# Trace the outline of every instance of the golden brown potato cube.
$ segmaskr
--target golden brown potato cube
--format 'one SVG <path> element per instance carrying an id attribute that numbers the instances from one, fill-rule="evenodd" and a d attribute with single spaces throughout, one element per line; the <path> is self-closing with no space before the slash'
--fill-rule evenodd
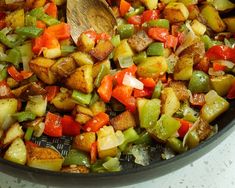
<path id="1" fill-rule="evenodd" d="M 56 108 L 64 111 L 68 111 L 72 110 L 75 106 L 76 104 L 71 97 L 71 95 L 67 92 L 64 93 L 60 92 L 59 92 L 51 102 Z"/>
<path id="2" fill-rule="evenodd" d="M 187 7 L 189 12 L 189 16 L 188 19 L 192 20 L 197 18 L 200 12 L 198 6 L 196 5 L 190 5 Z"/>
<path id="3" fill-rule="evenodd" d="M 82 33 L 79 37 L 77 43 L 77 45 L 79 50 L 84 52 L 88 52 L 93 49 L 95 45 L 95 41 L 89 38 L 86 34 Z"/>
<path id="4" fill-rule="evenodd" d="M 73 89 L 86 93 L 91 93 L 93 89 L 93 85 L 92 70 L 92 65 L 85 65 L 76 69 L 74 73 L 66 80 L 66 84 L 69 88 Z"/>
<path id="5" fill-rule="evenodd" d="M 84 124 L 91 119 L 91 116 L 85 114 L 79 113 L 80 114 L 76 114 L 76 118 L 75 119 L 78 123 L 83 124 Z"/>
<path id="6" fill-rule="evenodd" d="M 12 125 L 7 131 L 4 139 L 3 140 L 3 144 L 6 145 L 10 144 L 12 142 L 17 138 L 19 138 L 23 137 L 24 133 L 22 129 L 22 128 L 19 123 L 16 123 Z"/>
<path id="7" fill-rule="evenodd" d="M 135 127 L 136 125 L 135 119 L 133 114 L 129 111 L 128 110 L 124 112 L 115 117 L 110 120 L 111 125 L 113 126 L 115 130 L 120 130 L 122 131 L 132 127 Z"/>
<path id="8" fill-rule="evenodd" d="M 223 20 L 227 27 L 227 30 L 233 33 L 235 33 L 235 16 L 233 17 L 231 17 L 223 19 Z"/>
<path id="9" fill-rule="evenodd" d="M 73 148 L 82 150 L 88 152 L 90 152 L 92 144 L 93 143 L 96 141 L 96 134 L 93 132 L 86 132 L 84 133 L 83 133 L 79 135 L 78 135 L 74 138 L 73 147 Z"/>
<path id="10" fill-rule="evenodd" d="M 62 164 L 64 160 L 62 156 L 56 151 L 50 148 L 44 148 L 36 146 L 26 146 L 27 152 L 27 165 L 31 167 L 48 170 L 55 171 L 60 171 Z"/>
<path id="11" fill-rule="evenodd" d="M 172 23 L 183 22 L 188 19 L 189 13 L 188 9 L 187 8 L 183 3 L 176 2 L 172 2 L 168 4 L 165 8 L 163 12 L 164 14 L 165 19 L 167 19 Z"/>
<path id="12" fill-rule="evenodd" d="M 16 29 L 18 27 L 23 27 L 24 25 L 24 21 L 25 17 L 24 13 L 24 9 L 21 9 L 17 10 L 13 12 L 12 12 L 8 15 L 7 16 L 5 19 L 7 26 L 12 27 L 14 29 Z"/>
<path id="13" fill-rule="evenodd" d="M 117 147 L 112 148 L 110 149 L 104 150 L 100 150 L 98 146 L 98 154 L 99 158 L 103 159 L 107 157 L 115 157 L 117 155 L 118 151 Z"/>
<path id="14" fill-rule="evenodd" d="M 92 113 L 91 109 L 88 108 L 80 105 L 77 105 L 76 108 L 76 112 L 78 113 L 87 114 L 85 115 L 93 116 L 93 111 Z"/>
<path id="15" fill-rule="evenodd" d="M 170 87 L 173 88 L 174 91 L 177 97 L 180 101 L 183 101 L 189 99 L 189 93 L 186 86 L 185 86 L 184 82 L 177 81 L 179 82 L 172 82 L 170 83 Z"/>
<path id="16" fill-rule="evenodd" d="M 63 57 L 56 61 L 56 62 L 51 68 L 51 69 L 53 73 L 59 75 L 61 77 L 67 77 L 73 73 L 76 68 L 76 64 L 73 59 L 72 57 Z"/>
<path id="17" fill-rule="evenodd" d="M 94 49 L 92 49 L 89 53 L 95 58 L 100 61 L 102 61 L 108 57 L 113 50 L 114 48 L 113 43 L 112 45 L 111 41 L 107 40 L 100 40 Z"/>
<path id="18" fill-rule="evenodd" d="M 92 64 L 94 63 L 92 58 L 88 53 L 82 52 L 78 51 L 80 52 L 76 52 L 72 54 L 71 55 L 71 56 L 75 61 L 78 66 L 81 66 L 89 64 L 93 65 Z"/>
<path id="19" fill-rule="evenodd" d="M 41 57 L 39 57 L 32 60 L 29 65 L 31 69 L 37 76 L 39 78 L 44 82 L 47 84 L 54 84 L 57 80 L 56 76 L 55 76 L 51 70 L 51 68 L 55 63 L 55 61 L 53 60 Z"/>

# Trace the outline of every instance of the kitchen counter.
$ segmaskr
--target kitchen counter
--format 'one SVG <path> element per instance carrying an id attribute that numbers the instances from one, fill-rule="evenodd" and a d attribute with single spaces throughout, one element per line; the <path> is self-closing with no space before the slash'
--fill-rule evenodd
<path id="1" fill-rule="evenodd" d="M 170 174 L 148 181 L 141 183 L 123 187 L 121 188 L 145 188 L 143 187 L 154 188 L 158 187 L 165 188 L 224 188 L 235 188 L 235 132 L 234 132 L 214 149 L 196 161 Z M 0 188 L 57 188 L 52 186 L 49 187 L 41 185 L 37 185 L 23 180 L 11 177 L 0 172 Z"/>

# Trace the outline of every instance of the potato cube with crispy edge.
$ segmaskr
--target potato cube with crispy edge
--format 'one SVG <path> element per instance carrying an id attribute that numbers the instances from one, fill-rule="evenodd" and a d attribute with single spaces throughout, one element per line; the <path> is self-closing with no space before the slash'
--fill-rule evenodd
<path id="1" fill-rule="evenodd" d="M 92 69 L 92 65 L 85 65 L 76 69 L 74 73 L 66 80 L 66 84 L 69 88 L 73 89 L 86 93 L 91 93 L 93 89 L 93 84 Z"/>
<path id="2" fill-rule="evenodd" d="M 120 130 L 122 131 L 132 127 L 135 127 L 136 125 L 135 119 L 133 114 L 127 110 L 127 111 L 124 112 L 115 117 L 110 120 L 111 125 L 113 126 L 115 130 Z"/>
<path id="3" fill-rule="evenodd" d="M 79 135 L 78 135 L 74 138 L 73 147 L 73 148 L 82 150 L 83 151 L 90 152 L 92 144 L 93 143 L 96 141 L 96 134 L 93 132 L 86 132 L 84 133 L 83 133 Z"/>
<path id="4" fill-rule="evenodd" d="M 41 57 L 39 57 L 32 60 L 29 65 L 31 69 L 36 75 L 37 77 L 47 84 L 54 84 L 57 80 L 56 76 L 55 75 L 51 70 L 51 68 L 55 63 L 55 61 L 53 60 Z"/>
<path id="5" fill-rule="evenodd" d="M 114 51 L 114 58 L 113 56 L 114 61 L 119 61 L 117 60 L 121 57 L 132 57 L 134 54 L 131 48 L 126 39 L 125 39 L 123 40 L 122 40 L 120 44 L 118 44 L 120 45 L 116 47 Z"/>
<path id="6" fill-rule="evenodd" d="M 6 22 L 8 26 L 13 28 L 16 29 L 18 27 L 23 27 L 24 25 L 24 21 L 25 17 L 24 13 L 24 9 L 21 9 L 17 10 L 13 12 L 10 13 L 5 19 Z"/>
<path id="7" fill-rule="evenodd" d="M 86 34 L 82 33 L 79 37 L 77 43 L 78 49 L 83 52 L 88 52 L 93 49 L 95 45 L 95 41 L 87 36 Z"/>
<path id="8" fill-rule="evenodd" d="M 102 61 L 108 57 L 113 50 L 114 48 L 113 43 L 112 45 L 111 41 L 107 40 L 100 40 L 97 45 L 96 45 L 94 49 L 92 49 L 89 53 L 95 58 L 100 61 Z"/>
<path id="9" fill-rule="evenodd" d="M 82 52 L 78 51 L 80 52 L 76 52 L 72 54 L 71 55 L 71 56 L 75 61 L 78 66 L 84 66 L 82 65 L 92 64 L 90 65 L 94 64 L 94 62 L 91 56 L 87 53 Z"/>
<path id="10" fill-rule="evenodd" d="M 228 31 L 233 32 L 231 33 L 235 33 L 235 16 L 233 17 L 231 17 L 223 19 L 224 23 L 226 24 Z"/>
<path id="11" fill-rule="evenodd" d="M 173 3 L 169 3 L 165 8 L 163 12 L 164 14 L 165 19 L 167 19 L 172 23 L 183 22 L 188 19 L 189 13 L 189 12 L 186 6 L 182 3 L 176 2 L 171 2 Z"/>

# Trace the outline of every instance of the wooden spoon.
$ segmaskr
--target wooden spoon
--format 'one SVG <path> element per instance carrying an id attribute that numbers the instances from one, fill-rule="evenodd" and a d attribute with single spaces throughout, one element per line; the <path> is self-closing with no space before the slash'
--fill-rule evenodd
<path id="1" fill-rule="evenodd" d="M 71 34 L 72 38 L 76 44 L 78 38 L 81 33 L 89 29 L 94 29 L 97 33 L 105 32 L 113 36 L 115 29 L 116 24 L 116 20 L 111 8 L 109 6 L 105 0 L 67 0 L 67 21 L 69 24 L 71 28 Z"/>

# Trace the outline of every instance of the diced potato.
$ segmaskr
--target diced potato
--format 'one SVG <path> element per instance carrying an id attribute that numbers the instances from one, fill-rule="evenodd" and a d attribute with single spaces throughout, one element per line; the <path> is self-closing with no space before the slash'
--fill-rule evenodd
<path id="1" fill-rule="evenodd" d="M 56 108 L 61 110 L 68 111 L 72 110 L 75 106 L 76 104 L 71 97 L 71 95 L 67 92 L 59 92 L 51 102 Z"/>
<path id="2" fill-rule="evenodd" d="M 16 99 L 12 98 L 13 99 L 0 99 L 0 128 L 2 129 L 6 129 L 3 126 L 3 124 L 7 117 L 11 116 L 13 114 L 17 111 L 18 101 Z"/>
<path id="3" fill-rule="evenodd" d="M 90 106 L 90 108 L 93 114 L 95 115 L 101 112 L 105 112 L 106 110 L 106 104 L 102 101 L 98 101 L 96 102 Z"/>
<path id="4" fill-rule="evenodd" d="M 174 69 L 174 79 L 177 80 L 189 80 L 191 78 L 193 71 L 193 61 L 192 57 L 186 56 L 184 56 L 180 58 L 177 62 Z"/>
<path id="5" fill-rule="evenodd" d="M 51 67 L 51 71 L 55 73 L 53 74 L 58 74 L 59 76 L 63 78 L 63 77 L 67 77 L 73 73 L 76 68 L 76 64 L 73 59 L 74 58 L 68 57 L 63 57 L 56 61 L 56 63 Z"/>
<path id="6" fill-rule="evenodd" d="M 192 4 L 197 4 L 198 2 L 198 0 L 178 0 L 178 2 L 180 2 L 184 4 L 185 6 L 194 5 Z"/>
<path id="7" fill-rule="evenodd" d="M 88 52 L 93 49 L 95 45 L 95 41 L 89 38 L 86 34 L 82 33 L 79 37 L 77 43 L 78 49 L 84 52 Z"/>
<path id="8" fill-rule="evenodd" d="M 171 89 L 172 87 L 177 97 L 180 101 L 184 101 L 189 99 L 189 93 L 187 88 L 183 82 L 177 81 L 178 82 L 174 81 L 176 82 L 171 82 L 170 85 Z"/>
<path id="9" fill-rule="evenodd" d="M 106 65 L 104 66 L 108 67 L 106 68 L 110 70 L 111 66 L 110 60 L 108 59 L 105 60 L 94 64 L 92 71 L 92 77 L 95 78 L 96 78 L 96 77 L 98 74 L 102 65 Z"/>
<path id="10" fill-rule="evenodd" d="M 76 112 L 79 113 L 85 114 L 91 116 L 93 116 L 93 114 L 92 110 L 86 107 L 79 105 L 77 105 L 76 108 Z"/>
<path id="11" fill-rule="evenodd" d="M 92 69 L 92 65 L 85 65 L 76 69 L 76 71 L 66 80 L 66 84 L 69 88 L 78 90 L 85 93 L 91 93 L 93 89 L 93 84 Z"/>
<path id="12" fill-rule="evenodd" d="M 31 69 L 37 76 L 39 78 L 44 82 L 47 84 L 54 84 L 57 80 L 56 76 L 53 73 L 50 69 L 55 63 L 55 61 L 53 60 L 41 57 L 40 57 L 33 59 L 30 63 L 30 65 L 29 65 Z"/>
<path id="13" fill-rule="evenodd" d="M 83 124 L 84 124 L 91 119 L 91 116 L 85 114 L 79 113 L 80 114 L 76 114 L 76 118 L 75 119 L 78 123 Z"/>
<path id="14" fill-rule="evenodd" d="M 156 57 L 149 57 L 147 58 L 137 66 L 137 72 L 138 76 L 143 77 L 150 77 L 155 79 L 164 74 L 167 70 L 167 62 L 165 58 L 160 56 Z"/>
<path id="15" fill-rule="evenodd" d="M 214 31 L 216 32 L 220 32 L 224 31 L 226 27 L 217 10 L 212 6 L 207 4 L 207 5 L 204 6 L 201 10 L 201 14 L 206 21 L 208 26 Z"/>
<path id="16" fill-rule="evenodd" d="M 98 146 L 98 154 L 99 158 L 104 159 L 107 157 L 115 157 L 118 153 L 118 151 L 117 147 L 112 148 L 110 149 L 104 150 L 100 150 Z"/>
<path id="17" fill-rule="evenodd" d="M 235 17 L 229 17 L 231 18 L 227 18 L 223 19 L 223 20 L 227 27 L 227 30 L 233 33 L 235 33 Z"/>
<path id="18" fill-rule="evenodd" d="M 201 23 L 197 20 L 196 19 L 194 20 L 193 21 L 191 25 L 191 26 L 193 30 L 196 35 L 201 36 L 206 32 L 206 26 Z"/>
<path id="19" fill-rule="evenodd" d="M 62 156 L 56 151 L 52 149 L 48 148 L 44 148 L 35 146 L 30 146 L 25 148 L 27 148 L 27 165 L 31 167 L 48 170 L 55 171 L 59 171 L 61 168 L 64 160 Z"/>
<path id="20" fill-rule="evenodd" d="M 81 133 L 83 134 L 78 135 L 74 138 L 73 147 L 73 148 L 82 150 L 83 151 L 90 152 L 92 144 L 96 141 L 96 134 L 93 132 L 84 132 L 86 133 Z"/>
<path id="21" fill-rule="evenodd" d="M 14 140 L 6 152 L 4 156 L 4 159 L 20 164 L 24 165 L 26 162 L 26 155 L 27 153 L 25 145 L 22 139 L 20 138 L 18 138 Z"/>
<path id="22" fill-rule="evenodd" d="M 12 125 L 7 131 L 4 139 L 3 140 L 3 144 L 6 145 L 10 144 L 13 141 L 17 138 L 19 138 L 23 137 L 24 133 L 21 126 L 20 127 L 19 123 L 16 123 Z"/>
<path id="23" fill-rule="evenodd" d="M 43 55 L 45 58 L 52 59 L 60 57 L 62 53 L 59 45 L 57 48 L 47 49 L 48 48 L 43 49 Z"/>
<path id="24" fill-rule="evenodd" d="M 169 3 L 165 8 L 163 14 L 164 12 L 164 16 L 166 20 L 167 18 L 171 23 L 182 22 L 183 22 L 188 19 L 189 13 L 189 12 L 186 6 L 182 3 L 176 2 L 178 3 L 173 2 L 171 3 Z"/>
<path id="25" fill-rule="evenodd" d="M 74 59 L 78 66 L 81 66 L 89 64 L 93 65 L 94 63 L 93 59 L 92 58 L 88 53 L 80 52 L 76 52 L 72 54 L 71 53 L 71 57 Z"/>
<path id="26" fill-rule="evenodd" d="M 200 12 L 198 6 L 196 5 L 191 5 L 187 7 L 189 11 L 189 15 L 188 19 L 192 20 L 197 18 L 198 17 Z"/>
<path id="27" fill-rule="evenodd" d="M 141 3 L 142 1 L 144 5 L 150 10 L 156 9 L 158 4 L 158 0 L 141 0 Z"/>
<path id="28" fill-rule="evenodd" d="M 24 13 L 24 9 L 21 9 L 17 10 L 13 12 L 12 12 L 8 15 L 7 16 L 5 19 L 6 22 L 8 26 L 14 28 L 12 29 L 16 29 L 18 27 L 23 27 L 24 25 L 25 16 Z"/>
<path id="29" fill-rule="evenodd" d="M 161 94 L 162 104 L 163 102 L 162 107 L 162 113 L 171 116 L 176 112 L 177 112 L 180 107 L 180 103 L 179 100 L 176 95 L 173 89 L 173 88 L 168 87 L 163 89 Z"/>
<path id="30" fill-rule="evenodd" d="M 47 101 L 42 95 L 38 95 L 36 96 L 30 96 L 25 109 L 32 112 L 36 115 L 40 117 L 44 116 L 46 112 L 47 105 Z"/>
<path id="31" fill-rule="evenodd" d="M 122 131 L 132 127 L 135 127 L 136 125 L 135 118 L 133 114 L 127 110 L 127 111 L 124 112 L 115 117 L 110 120 L 111 125 L 113 126 L 115 130 L 120 130 Z"/>
<path id="32" fill-rule="evenodd" d="M 92 49 L 89 53 L 95 58 L 100 61 L 102 61 L 108 57 L 113 50 L 114 48 L 113 43 L 112 45 L 111 41 L 107 40 L 100 40 L 97 45 L 96 45 L 94 49 Z"/>
<path id="33" fill-rule="evenodd" d="M 118 47 L 115 48 L 114 53 L 114 58 L 113 56 L 114 61 L 119 61 L 117 60 L 121 57 L 130 57 L 134 55 L 134 54 L 130 46 L 127 41 L 127 39 L 123 39 L 125 40 L 122 40 Z"/>
<path id="34" fill-rule="evenodd" d="M 195 123 L 193 127 L 193 130 L 195 130 L 198 136 L 198 137 L 200 140 L 201 141 L 205 140 L 211 133 L 213 129 L 212 128 L 209 124 L 208 122 L 201 118 L 199 118 Z"/>

